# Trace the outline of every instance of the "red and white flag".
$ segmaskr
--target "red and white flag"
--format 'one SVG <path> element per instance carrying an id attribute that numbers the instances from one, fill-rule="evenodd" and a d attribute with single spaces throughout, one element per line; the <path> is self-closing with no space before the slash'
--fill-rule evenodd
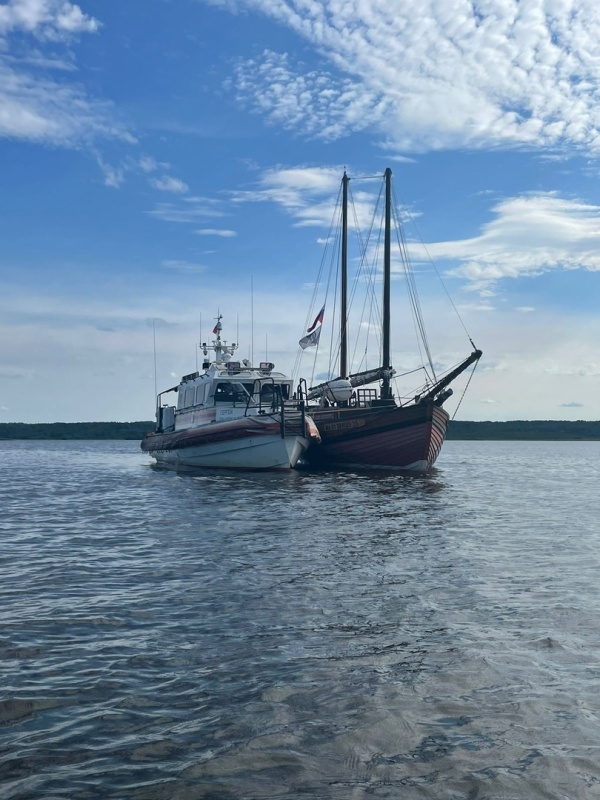
<path id="1" fill-rule="evenodd" d="M 323 323 L 325 307 L 324 305 L 321 310 L 319 312 L 311 326 L 307 329 L 307 333 L 311 333 L 315 328 L 318 323 Z"/>

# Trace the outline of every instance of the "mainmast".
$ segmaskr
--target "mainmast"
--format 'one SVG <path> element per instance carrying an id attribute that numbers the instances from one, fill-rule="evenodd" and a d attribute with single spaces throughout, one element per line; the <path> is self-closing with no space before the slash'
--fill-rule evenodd
<path id="1" fill-rule="evenodd" d="M 385 400 L 391 399 L 392 395 L 390 383 L 391 379 L 390 334 L 390 321 L 391 317 L 390 308 L 391 260 L 391 182 L 392 170 L 388 167 L 385 171 L 385 218 L 384 241 L 384 263 L 383 286 L 383 328 L 382 332 L 383 344 L 383 352 L 382 365 L 384 372 L 380 393 L 380 399 Z"/>
<path id="2" fill-rule="evenodd" d="M 340 321 L 341 326 L 340 337 L 340 376 L 345 379 L 348 373 L 347 360 L 347 246 L 347 241 L 348 235 L 347 228 L 348 206 L 348 185 L 349 179 L 345 170 L 342 180 L 342 227 L 341 250 L 341 298 Z"/>

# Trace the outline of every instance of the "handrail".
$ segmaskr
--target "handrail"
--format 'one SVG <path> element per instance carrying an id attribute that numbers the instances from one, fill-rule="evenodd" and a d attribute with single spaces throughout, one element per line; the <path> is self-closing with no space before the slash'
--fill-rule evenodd
<path id="1" fill-rule="evenodd" d="M 263 408 L 263 400 L 261 394 L 261 386 L 268 382 L 273 385 L 273 398 L 270 403 L 272 412 L 275 412 L 279 408 L 279 401 L 283 405 L 283 396 L 281 386 L 275 383 L 275 380 L 270 376 L 267 376 L 259 378 L 255 378 L 253 382 L 253 388 L 252 393 L 248 398 L 245 411 L 245 417 L 247 414 L 251 403 L 254 397 L 258 394 L 258 411 L 264 413 Z M 280 399 L 276 403 L 276 397 Z"/>

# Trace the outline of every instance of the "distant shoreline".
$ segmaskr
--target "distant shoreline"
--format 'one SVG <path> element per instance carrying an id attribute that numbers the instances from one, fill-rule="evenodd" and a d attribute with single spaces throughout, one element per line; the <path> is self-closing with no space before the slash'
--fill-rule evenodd
<path id="1" fill-rule="evenodd" d="M 524 421 L 495 422 L 452 421 L 448 429 L 447 440 L 502 440 L 513 441 L 517 440 L 566 441 L 600 441 L 600 421 L 558 421 L 546 420 Z M 141 440 L 147 432 L 154 430 L 154 422 L 150 421 L 132 422 L 37 423 L 0 423 L 0 440 Z"/>

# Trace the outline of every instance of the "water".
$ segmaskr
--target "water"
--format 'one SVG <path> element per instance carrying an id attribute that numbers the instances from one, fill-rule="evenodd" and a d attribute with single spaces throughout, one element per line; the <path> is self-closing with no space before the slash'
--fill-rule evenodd
<path id="1" fill-rule="evenodd" d="M 1 442 L 0 575 L 0 798 L 58 800 L 212 800 L 409 798 L 589 800 L 600 797 L 600 531 L 600 443 L 446 442 L 434 475 L 414 478 L 361 474 L 179 474 L 153 468 L 134 442 Z"/>

